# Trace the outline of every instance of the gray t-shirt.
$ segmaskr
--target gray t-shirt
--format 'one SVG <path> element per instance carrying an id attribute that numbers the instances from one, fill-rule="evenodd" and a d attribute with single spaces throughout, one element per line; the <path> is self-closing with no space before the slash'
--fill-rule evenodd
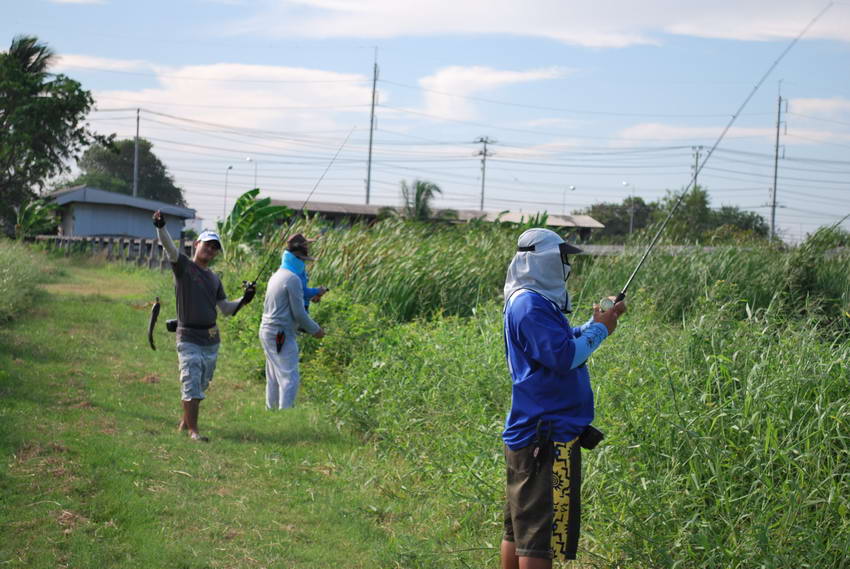
<path id="1" fill-rule="evenodd" d="M 220 278 L 212 271 L 201 267 L 181 253 L 176 263 L 172 263 L 174 278 L 178 319 L 177 342 L 187 342 L 203 346 L 213 345 L 220 342 L 216 319 L 216 302 L 227 299 Z"/>

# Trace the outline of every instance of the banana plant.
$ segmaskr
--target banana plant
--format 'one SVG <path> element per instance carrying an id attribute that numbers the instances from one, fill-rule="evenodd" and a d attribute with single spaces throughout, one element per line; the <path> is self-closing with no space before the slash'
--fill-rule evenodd
<path id="1" fill-rule="evenodd" d="M 16 214 L 15 235 L 16 239 L 24 239 L 52 231 L 57 226 L 56 211 L 59 205 L 40 199 L 35 199 L 23 204 L 16 208 Z"/>
<path id="2" fill-rule="evenodd" d="M 272 205 L 270 198 L 257 199 L 259 188 L 255 188 L 244 193 L 236 201 L 229 215 L 222 221 L 217 222 L 217 229 L 222 241 L 224 252 L 224 261 L 228 262 L 257 252 L 262 246 L 264 236 L 272 234 L 279 221 L 292 215 L 293 211 L 289 207 Z"/>

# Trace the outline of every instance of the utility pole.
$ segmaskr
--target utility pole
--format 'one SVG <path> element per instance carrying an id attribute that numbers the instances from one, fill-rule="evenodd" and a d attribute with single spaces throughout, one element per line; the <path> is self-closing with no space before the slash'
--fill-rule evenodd
<path id="1" fill-rule="evenodd" d="M 133 179 L 133 198 L 138 196 L 139 161 L 139 131 L 140 113 L 140 109 L 137 107 L 136 128 L 136 132 L 134 148 L 134 156 Z"/>
<path id="2" fill-rule="evenodd" d="M 377 53 L 377 46 L 375 49 L 375 59 L 373 67 L 373 79 L 372 92 L 369 139 L 367 167 L 366 194 L 366 205 L 370 203 L 371 169 L 374 125 L 376 97 L 376 83 L 378 76 Z"/>
<path id="3" fill-rule="evenodd" d="M 629 235 L 631 235 L 633 231 L 634 222 L 635 204 L 635 185 L 627 181 L 623 181 L 622 184 L 625 187 L 631 187 L 631 197 L 629 211 L 630 216 L 629 219 Z"/>
<path id="4" fill-rule="evenodd" d="M 227 197 L 228 183 L 228 179 L 229 171 L 233 169 L 233 165 L 228 165 L 225 171 L 224 195 L 223 211 L 222 220 L 226 219 L 227 216 L 226 211 Z"/>
<path id="5" fill-rule="evenodd" d="M 701 145 L 692 147 L 694 154 L 695 162 L 693 168 L 694 168 L 693 185 L 695 188 L 698 184 L 697 178 L 699 171 L 699 166 L 701 155 L 701 151 L 705 148 Z"/>
<path id="6" fill-rule="evenodd" d="M 779 155 L 779 144 L 782 100 L 781 93 L 778 97 L 775 145 L 774 169 L 773 186 L 772 191 L 770 233 L 769 240 L 772 242 L 775 236 L 775 222 L 777 202 L 776 203 L 777 193 L 778 163 Z M 781 80 L 780 82 L 780 89 L 781 87 Z"/>
<path id="7" fill-rule="evenodd" d="M 480 211 L 484 211 L 485 182 L 486 170 L 486 157 L 493 154 L 488 153 L 487 145 L 497 142 L 486 137 L 480 137 L 473 142 L 483 144 L 483 148 L 477 155 L 481 156 L 482 167 L 481 184 Z"/>

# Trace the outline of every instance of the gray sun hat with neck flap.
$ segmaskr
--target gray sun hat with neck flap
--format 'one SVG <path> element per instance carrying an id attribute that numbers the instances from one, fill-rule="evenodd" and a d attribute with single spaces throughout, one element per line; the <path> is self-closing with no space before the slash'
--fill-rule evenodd
<path id="1" fill-rule="evenodd" d="M 506 304 L 516 292 L 522 289 L 531 290 L 543 296 L 552 302 L 562 311 L 567 313 L 572 311 L 571 303 L 565 282 L 570 270 L 566 255 L 582 253 L 581 249 L 567 243 L 556 232 L 542 228 L 533 228 L 522 233 L 517 242 L 517 250 L 508 268 L 504 289 L 504 296 Z"/>

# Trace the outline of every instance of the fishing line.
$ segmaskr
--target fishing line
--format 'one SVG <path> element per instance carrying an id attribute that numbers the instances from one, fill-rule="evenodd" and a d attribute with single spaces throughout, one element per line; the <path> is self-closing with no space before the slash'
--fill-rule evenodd
<path id="1" fill-rule="evenodd" d="M 824 14 L 833 6 L 834 2 L 829 2 L 803 29 L 788 45 L 764 73 L 732 116 L 720 135 L 711 147 L 701 164 L 696 169 L 688 184 L 675 203 L 673 207 L 654 236 L 639 262 L 615 300 L 605 297 L 600 302 L 600 306 L 603 311 L 613 308 L 615 303 L 624 300 L 628 289 L 669 222 L 690 190 L 694 187 L 700 173 L 743 110 L 767 78 L 795 45 Z"/>
<path id="2" fill-rule="evenodd" d="M 282 239 L 273 245 L 275 250 L 289 237 L 288 233 L 298 218 L 299 212 L 303 211 L 309 201 L 321 182 L 324 178 L 347 143 L 347 142 L 357 126 L 353 126 L 350 130 L 321 175 L 317 180 L 307 197 L 299 208 L 293 215 L 291 220 L 285 230 L 281 232 Z M 249 285 L 254 287 L 272 263 L 268 261 L 261 269 L 253 281 L 243 281 L 243 285 L 246 289 Z M 274 257 L 272 261 L 277 260 Z"/>

